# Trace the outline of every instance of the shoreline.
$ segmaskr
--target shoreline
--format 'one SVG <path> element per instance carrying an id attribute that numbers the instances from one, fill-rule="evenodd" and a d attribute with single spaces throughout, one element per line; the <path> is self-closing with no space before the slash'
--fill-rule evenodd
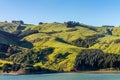
<path id="1" fill-rule="evenodd" d="M 84 71 L 74 72 L 77 73 L 81 73 L 92 74 L 96 74 L 94 73 L 99 74 L 106 74 L 107 73 L 108 74 L 117 73 L 115 74 L 120 73 L 120 69 L 119 71 Z"/>
<path id="2" fill-rule="evenodd" d="M 4 73 L 1 72 L 0 75 L 28 75 L 41 74 L 57 74 L 61 73 L 65 74 L 63 73 L 68 74 L 73 74 L 71 73 L 80 74 L 114 74 L 112 73 L 116 74 L 120 74 L 120 70 L 118 71 L 85 71 L 71 72 L 63 72 L 49 73 L 29 73 L 21 74 L 16 72 Z"/>

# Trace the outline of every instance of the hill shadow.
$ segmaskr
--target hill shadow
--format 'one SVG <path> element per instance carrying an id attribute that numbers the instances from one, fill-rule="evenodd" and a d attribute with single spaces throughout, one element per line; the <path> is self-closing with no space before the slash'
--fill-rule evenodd
<path id="1" fill-rule="evenodd" d="M 31 42 L 24 40 L 22 42 L 21 40 L 19 44 L 21 47 L 28 48 L 33 48 L 33 44 Z"/>

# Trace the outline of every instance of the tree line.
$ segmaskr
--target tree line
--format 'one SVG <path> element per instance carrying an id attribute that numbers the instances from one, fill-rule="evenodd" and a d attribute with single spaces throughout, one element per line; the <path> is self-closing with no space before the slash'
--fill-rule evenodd
<path id="1" fill-rule="evenodd" d="M 50 72 L 48 73 L 55 72 L 57 71 L 42 68 L 38 66 L 33 66 L 34 64 L 38 62 L 42 62 L 43 64 L 46 63 L 47 59 L 48 61 L 48 55 L 52 53 L 54 50 L 54 48 L 50 47 L 47 48 L 39 50 L 41 51 L 35 52 L 34 51 L 29 49 L 30 50 L 23 50 L 23 51 L 12 55 L 7 58 L 6 59 L 6 60 L 14 62 L 12 63 L 14 64 L 11 64 L 7 63 L 3 65 L 5 66 L 0 67 L 0 70 L 4 71 L 2 72 L 7 72 L 8 73 L 12 71 L 17 72 L 21 71 L 19 72 L 30 73 L 46 73 Z"/>
<path id="2" fill-rule="evenodd" d="M 83 49 L 85 50 L 81 50 L 79 54 L 77 56 L 75 60 L 75 70 L 79 71 L 84 70 L 96 70 L 110 68 L 120 70 L 120 54 L 116 54 L 104 53 L 102 50 L 98 49 Z"/>

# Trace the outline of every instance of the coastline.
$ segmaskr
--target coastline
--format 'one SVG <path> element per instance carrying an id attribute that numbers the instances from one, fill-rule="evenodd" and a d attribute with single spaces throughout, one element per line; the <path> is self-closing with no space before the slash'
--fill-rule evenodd
<path id="1" fill-rule="evenodd" d="M 5 73 L 7 72 L 1 72 L 0 75 L 21 75 L 19 73 L 15 72 Z"/>
<path id="2" fill-rule="evenodd" d="M 114 71 L 109 70 L 111 71 L 84 71 L 74 72 L 76 73 L 80 73 L 93 74 L 106 74 L 106 73 L 108 74 L 117 73 L 115 74 L 120 73 L 120 69 L 119 71 L 115 70 L 117 71 L 112 70 Z"/>
<path id="3" fill-rule="evenodd" d="M 23 73 L 23 74 L 15 72 L 6 73 L 2 73 L 1 71 L 0 75 L 28 75 L 41 74 L 57 74 L 61 73 L 70 74 L 74 74 L 72 73 L 77 74 L 120 74 L 120 70 L 116 70 L 115 72 L 115 70 L 111 71 L 112 70 L 108 71 L 102 71 L 98 70 L 100 71 L 85 71 L 71 72 L 64 72 L 50 73 Z"/>

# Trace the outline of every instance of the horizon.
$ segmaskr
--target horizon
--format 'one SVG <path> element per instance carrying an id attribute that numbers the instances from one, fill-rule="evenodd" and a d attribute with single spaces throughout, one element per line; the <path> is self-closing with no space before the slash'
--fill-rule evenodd
<path id="1" fill-rule="evenodd" d="M 119 14 L 120 14 L 119 8 L 120 8 L 119 2 L 120 2 L 119 0 L 89 0 L 91 1 L 85 0 L 39 0 L 41 1 L 36 0 L 32 1 L 24 0 L 16 1 L 18 0 L 1 0 L 0 3 L 0 8 L 1 12 L 0 14 L 1 18 L 0 21 L 7 21 L 9 22 L 13 20 L 22 20 L 26 23 L 37 24 L 40 22 L 50 23 L 53 22 L 61 22 L 70 21 L 74 21 L 82 23 L 89 25 L 98 26 L 106 25 L 110 25 L 119 26 L 120 24 L 120 18 Z"/>
<path id="2" fill-rule="evenodd" d="M 119 27 L 120 27 L 119 25 L 92 25 L 81 23 L 77 21 L 72 21 L 74 22 L 78 22 L 78 23 L 90 26 L 95 26 L 99 27 L 106 26 Z M 32 23 L 34 24 L 30 23 L 26 23 L 26 21 L 25 23 L 24 20 L 13 20 L 9 21 L 5 20 L 7 21 L 0 21 L 1 22 L 10 23 L 14 23 L 11 21 L 23 21 L 24 22 L 24 24 L 26 24 L 37 25 L 41 22 L 39 22 L 36 24 Z M 42 22 L 43 24 L 56 23 L 63 23 L 64 25 L 64 22 L 68 22 L 70 21 L 66 21 L 62 22 L 49 22 L 45 23 L 47 22 Z M 15 24 L 17 24 L 16 22 Z"/>

